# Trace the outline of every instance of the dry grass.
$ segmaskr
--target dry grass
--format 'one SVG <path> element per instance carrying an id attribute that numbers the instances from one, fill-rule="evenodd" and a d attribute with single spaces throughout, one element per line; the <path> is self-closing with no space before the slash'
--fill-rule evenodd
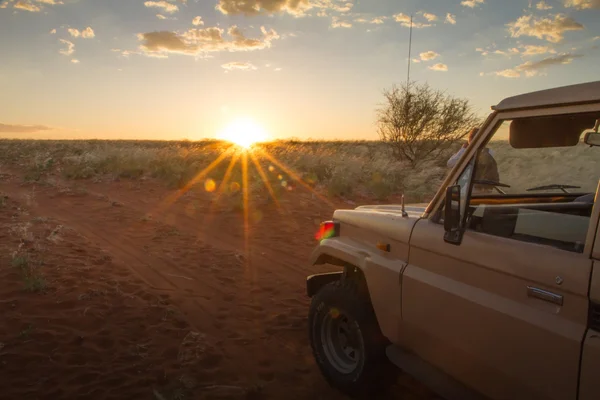
<path id="1" fill-rule="evenodd" d="M 159 179 L 174 188 L 181 187 L 232 146 L 216 141 L 189 142 L 147 141 L 34 141 L 0 140 L 0 163 L 15 165 L 27 171 L 25 179 L 51 183 L 57 174 L 67 179 Z M 395 160 L 384 143 L 364 141 L 324 142 L 280 141 L 262 145 L 262 149 L 291 170 L 318 191 L 328 196 L 345 198 L 368 197 L 384 201 L 394 195 L 405 193 L 409 202 L 425 202 L 430 200 L 448 171 L 446 161 L 456 147 L 435 161 L 411 170 L 409 163 Z M 596 190 L 597 176 L 590 180 L 589 171 L 597 171 L 600 164 L 596 150 L 582 145 L 569 149 L 517 150 L 510 148 L 506 142 L 496 142 L 491 145 L 499 164 L 501 180 L 512 185 L 513 191 L 530 187 L 533 179 L 535 184 L 558 183 L 578 184 L 591 191 Z M 255 155 L 276 196 L 294 184 L 293 178 L 257 150 Z M 269 195 L 262 181 L 260 172 L 249 159 L 248 177 L 251 197 L 269 201 Z M 242 170 L 239 163 L 231 172 L 229 183 L 224 189 L 224 196 L 232 198 L 234 204 L 241 201 Z M 232 155 L 228 156 L 198 184 L 203 185 L 212 180 L 206 190 L 218 190 L 231 160 Z"/>

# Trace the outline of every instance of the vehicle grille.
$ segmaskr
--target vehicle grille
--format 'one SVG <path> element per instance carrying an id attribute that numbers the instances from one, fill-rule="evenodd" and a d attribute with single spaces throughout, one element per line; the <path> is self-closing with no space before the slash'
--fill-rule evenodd
<path id="1" fill-rule="evenodd" d="M 592 330 L 593 329 L 597 331 L 600 331 L 600 304 L 595 303 L 591 302 L 593 303 L 590 303 L 589 326 Z"/>

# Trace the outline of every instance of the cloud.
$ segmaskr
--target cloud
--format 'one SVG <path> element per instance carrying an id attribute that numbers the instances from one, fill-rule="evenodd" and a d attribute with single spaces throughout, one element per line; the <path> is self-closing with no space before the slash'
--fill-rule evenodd
<path id="1" fill-rule="evenodd" d="M 53 128 L 47 126 L 41 125 L 16 125 L 4 124 L 0 123 L 0 133 L 33 133 L 41 131 L 52 130 Z"/>
<path id="2" fill-rule="evenodd" d="M 445 22 L 453 25 L 456 24 L 456 16 L 452 14 L 448 13 L 447 13 L 446 17 Z"/>
<path id="3" fill-rule="evenodd" d="M 216 9 L 223 14 L 233 15 L 242 14 L 246 15 L 273 14 L 285 12 L 297 16 L 302 16 L 308 10 L 314 7 L 310 0 L 219 0 Z M 329 1 L 324 1 L 321 3 L 332 3 Z M 327 7 L 319 7 L 322 8 L 329 8 Z"/>
<path id="4" fill-rule="evenodd" d="M 159 0 L 161 1 L 147 1 L 143 4 L 147 7 L 162 8 L 164 12 L 169 13 L 174 13 L 178 11 L 179 7 L 175 4 L 170 3 L 164 0 Z"/>
<path id="5" fill-rule="evenodd" d="M 333 18 L 332 16 L 331 27 L 334 28 L 350 28 L 353 26 L 351 22 L 345 21 L 340 20 L 338 17 L 334 16 Z"/>
<path id="6" fill-rule="evenodd" d="M 73 28 L 69 28 L 68 31 L 71 36 L 75 38 L 81 37 L 84 38 L 93 38 L 95 37 L 95 33 L 91 27 L 88 27 L 80 32 L 78 29 Z"/>
<path id="7" fill-rule="evenodd" d="M 522 16 L 512 23 L 507 24 L 510 33 L 512 37 L 528 36 L 535 37 L 539 39 L 544 39 L 553 43 L 557 43 L 563 40 L 565 32 L 570 31 L 583 30 L 584 26 L 573 19 L 562 14 L 557 14 L 553 18 L 537 18 L 531 15 Z"/>
<path id="8" fill-rule="evenodd" d="M 159 19 L 163 20 L 167 19 L 167 17 L 161 14 L 156 14 L 156 17 Z"/>
<path id="9" fill-rule="evenodd" d="M 216 27 L 212 27 L 200 29 L 191 29 L 182 33 L 167 31 L 157 31 L 138 34 L 138 40 L 141 42 L 140 47 L 141 52 L 149 56 L 158 57 L 166 57 L 169 53 L 196 56 L 212 52 L 228 51 L 231 52 L 260 50 L 270 48 L 272 41 L 281 38 L 277 32 L 261 27 L 262 37 L 257 39 L 247 38 L 240 30 L 237 26 L 232 26 L 227 32 L 231 39 L 224 38 L 224 30 Z"/>
<path id="10" fill-rule="evenodd" d="M 393 15 L 394 21 L 401 23 L 402 26 L 406 27 L 410 27 L 411 25 L 411 17 L 408 15 L 401 13 Z M 432 26 L 431 24 L 423 23 L 415 21 L 413 17 L 412 27 L 417 28 L 423 28 Z"/>
<path id="11" fill-rule="evenodd" d="M 438 20 L 438 17 L 434 14 L 429 13 L 425 12 L 422 12 L 423 17 L 429 22 L 433 22 Z"/>
<path id="12" fill-rule="evenodd" d="M 201 16 L 197 16 L 193 19 L 192 24 L 195 26 L 203 26 L 204 24 L 204 23 Z"/>
<path id="13" fill-rule="evenodd" d="M 63 55 L 68 56 L 72 55 L 75 51 L 75 47 L 74 43 L 64 39 L 59 39 L 60 42 L 67 46 L 65 49 L 62 49 L 58 52 Z"/>
<path id="14" fill-rule="evenodd" d="M 541 10 L 548 10 L 553 8 L 554 7 L 548 4 L 543 0 L 540 0 L 536 5 L 536 9 Z"/>
<path id="15" fill-rule="evenodd" d="M 444 72 L 448 71 L 448 67 L 446 64 L 440 63 L 438 63 L 436 64 L 427 68 L 434 71 L 440 71 Z"/>
<path id="16" fill-rule="evenodd" d="M 81 62 L 77 59 L 73 59 L 72 58 L 71 63 L 78 64 Z"/>
<path id="17" fill-rule="evenodd" d="M 428 61 L 433 60 L 441 55 L 433 51 L 426 51 L 428 52 L 424 52 L 420 53 L 420 60 L 424 61 Z"/>
<path id="18" fill-rule="evenodd" d="M 56 34 L 57 32 L 57 30 L 56 29 L 52 29 L 50 32 L 50 34 Z"/>
<path id="19" fill-rule="evenodd" d="M 228 71 L 239 70 L 247 71 L 251 70 L 255 70 L 258 68 L 257 67 L 250 63 L 246 62 L 229 62 L 231 63 L 223 64 L 221 67 Z"/>
<path id="20" fill-rule="evenodd" d="M 569 53 L 565 53 L 560 55 L 546 58 L 536 62 L 528 61 L 511 69 L 495 72 L 496 75 L 511 78 L 517 78 L 523 76 L 520 74 L 525 74 L 525 76 L 530 77 L 538 75 L 540 71 L 552 66 L 571 64 L 573 60 L 583 56 Z"/>
<path id="21" fill-rule="evenodd" d="M 368 24 L 384 24 L 386 19 L 389 17 L 382 16 L 380 17 L 375 17 L 370 19 L 362 18 L 357 18 L 353 21 L 357 23 Z"/>
<path id="22" fill-rule="evenodd" d="M 569 8 L 573 8 L 581 10 L 586 9 L 600 9 L 600 0 L 565 0 L 564 3 L 565 7 Z"/>
<path id="23" fill-rule="evenodd" d="M 524 50 L 522 53 L 523 56 L 528 56 L 545 54 L 550 53 L 556 53 L 556 51 L 550 47 L 549 46 L 527 45 L 523 45 L 525 46 L 521 46 Z"/>
<path id="24" fill-rule="evenodd" d="M 485 0 L 465 0 L 461 2 L 461 5 L 466 6 L 464 7 L 474 8 L 479 5 L 485 3 Z"/>
<path id="25" fill-rule="evenodd" d="M 509 78 L 516 78 L 520 77 L 520 73 L 518 71 L 511 69 L 505 69 L 507 70 L 503 70 L 495 72 L 494 74 L 498 76 Z"/>
<path id="26" fill-rule="evenodd" d="M 19 0 L 14 4 L 13 8 L 31 12 L 37 12 L 42 11 L 40 7 L 28 1 L 24 0 Z"/>

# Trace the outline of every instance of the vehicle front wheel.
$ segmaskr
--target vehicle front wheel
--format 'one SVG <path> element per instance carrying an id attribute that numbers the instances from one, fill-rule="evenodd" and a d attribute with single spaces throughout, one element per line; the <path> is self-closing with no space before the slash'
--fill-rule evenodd
<path id="1" fill-rule="evenodd" d="M 309 334 L 313 354 L 321 372 L 330 385 L 352 397 L 370 396 L 376 393 L 382 394 L 393 381 L 397 372 L 385 355 L 385 348 L 389 343 L 380 330 L 371 304 L 367 296 L 359 293 L 357 281 L 343 280 L 327 284 L 313 297 L 309 314 Z"/>

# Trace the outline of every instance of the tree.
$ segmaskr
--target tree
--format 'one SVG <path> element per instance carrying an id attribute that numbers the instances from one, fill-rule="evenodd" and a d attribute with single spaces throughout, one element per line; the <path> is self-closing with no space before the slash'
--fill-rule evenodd
<path id="1" fill-rule="evenodd" d="M 408 83 L 400 87 L 394 86 L 390 89 L 384 91 L 385 102 L 378 112 L 377 124 L 380 138 L 391 146 L 393 154 L 397 159 L 409 161 L 413 168 L 424 161 L 437 158 L 447 150 L 455 143 L 466 136 L 470 130 L 479 125 L 480 121 L 473 112 L 468 100 L 456 98 L 445 94 L 441 91 L 432 89 L 427 84 L 419 85 Z"/>

